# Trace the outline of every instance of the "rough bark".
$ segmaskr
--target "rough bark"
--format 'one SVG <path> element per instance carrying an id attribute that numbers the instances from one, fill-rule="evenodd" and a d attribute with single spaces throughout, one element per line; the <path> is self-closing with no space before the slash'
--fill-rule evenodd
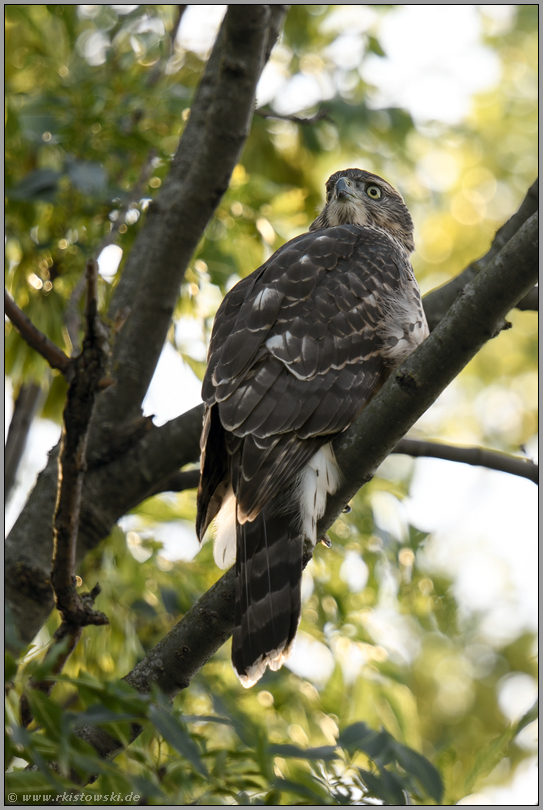
<path id="1" fill-rule="evenodd" d="M 4 472 L 5 476 L 5 501 L 8 501 L 17 477 L 17 471 L 25 449 L 31 425 L 37 411 L 42 394 L 42 388 L 37 382 L 22 385 L 15 401 L 13 413 L 6 441 L 5 450 Z"/>

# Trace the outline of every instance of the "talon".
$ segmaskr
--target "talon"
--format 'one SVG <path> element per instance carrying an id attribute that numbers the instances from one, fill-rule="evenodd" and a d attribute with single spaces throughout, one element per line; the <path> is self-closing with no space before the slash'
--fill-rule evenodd
<path id="1" fill-rule="evenodd" d="M 332 547 L 332 542 L 328 535 L 326 534 L 320 541 L 325 547 L 330 548 Z"/>

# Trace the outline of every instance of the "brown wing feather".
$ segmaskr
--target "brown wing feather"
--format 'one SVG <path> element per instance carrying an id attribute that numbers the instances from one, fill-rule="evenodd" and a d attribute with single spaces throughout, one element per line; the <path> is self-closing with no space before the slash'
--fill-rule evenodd
<path id="1" fill-rule="evenodd" d="M 399 287 L 410 270 L 405 253 L 386 234 L 371 227 L 344 225 L 302 235 L 283 246 L 270 260 L 231 290 L 217 313 L 202 394 L 208 406 L 215 405 L 226 435 L 237 436 L 236 450 L 229 448 L 231 476 L 242 514 L 256 515 L 307 462 L 310 456 L 329 438 L 347 428 L 370 397 L 386 372 L 377 329 L 384 316 L 384 298 Z M 206 489 L 212 490 L 217 478 L 216 473 Z M 207 492 L 207 513 L 212 492 Z"/>

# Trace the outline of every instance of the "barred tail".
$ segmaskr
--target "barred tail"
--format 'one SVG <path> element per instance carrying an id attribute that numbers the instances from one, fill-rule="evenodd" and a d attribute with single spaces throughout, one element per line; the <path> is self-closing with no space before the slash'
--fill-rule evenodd
<path id="1" fill-rule="evenodd" d="M 290 654 L 300 619 L 303 539 L 299 515 L 296 511 L 278 507 L 276 498 L 252 521 L 240 523 L 236 520 L 236 593 L 235 618 L 232 648 L 232 662 L 243 686 L 250 687 L 263 675 L 267 666 L 274 670 L 278 670 Z"/>

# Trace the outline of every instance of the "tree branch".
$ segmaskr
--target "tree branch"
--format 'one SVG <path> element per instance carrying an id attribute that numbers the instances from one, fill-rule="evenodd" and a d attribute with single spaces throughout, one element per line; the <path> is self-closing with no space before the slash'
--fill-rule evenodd
<path id="1" fill-rule="evenodd" d="M 538 480 L 538 465 L 529 459 L 478 447 L 460 447 L 443 444 L 436 442 L 404 438 L 396 446 L 392 452 L 417 457 L 429 457 L 438 458 L 450 461 L 463 463 L 474 466 L 479 466 L 523 477 L 537 484 Z"/>
<path id="2" fill-rule="evenodd" d="M 30 428 L 38 407 L 42 394 L 42 388 L 37 382 L 22 384 L 16 399 L 5 446 L 5 501 L 8 501 L 16 480 L 17 471 L 26 445 Z"/>
<path id="3" fill-rule="evenodd" d="M 195 489 L 199 486 L 200 472 L 199 468 L 189 470 L 176 472 L 169 476 L 163 481 L 152 489 L 149 494 L 152 495 L 164 492 L 179 492 L 191 489 Z"/>
<path id="4" fill-rule="evenodd" d="M 113 354 L 113 371 L 118 384 L 104 395 L 98 409 L 95 425 L 110 425 L 140 415 L 140 407 L 163 347 L 185 270 L 209 221 L 228 185 L 249 131 L 257 83 L 279 21 L 284 17 L 285 7 L 262 5 L 229 5 L 190 111 L 190 116 L 168 175 L 158 195 L 149 207 L 145 224 L 139 233 L 113 297 L 110 316 L 128 307 L 131 313 L 115 344 Z"/>
<path id="5" fill-rule="evenodd" d="M 431 331 L 445 315 L 463 289 L 493 258 L 517 232 L 520 228 L 538 209 L 538 180 L 536 179 L 528 191 L 519 209 L 497 232 L 487 253 L 479 259 L 473 262 L 461 273 L 445 285 L 424 295 L 423 304 Z"/>
<path id="6" fill-rule="evenodd" d="M 52 341 L 36 328 L 29 318 L 25 315 L 5 289 L 5 313 L 25 341 L 47 361 L 52 368 L 59 369 L 69 382 L 73 376 L 72 360 Z"/>
<path id="7" fill-rule="evenodd" d="M 516 308 L 522 311 L 538 311 L 539 307 L 539 287 L 535 286 L 532 290 L 525 295 L 517 304 Z"/>
<path id="8" fill-rule="evenodd" d="M 71 362 L 74 372 L 68 391 L 63 418 L 63 427 L 58 468 L 58 496 L 53 522 L 53 555 L 51 581 L 54 590 L 56 606 L 63 620 L 53 637 L 57 643 L 66 641 L 65 648 L 55 662 L 54 673 L 58 674 L 78 642 L 84 627 L 90 624 L 101 625 L 109 622 L 104 614 L 93 609 L 93 603 L 100 590 L 98 585 L 88 594 L 79 595 L 76 588 L 75 565 L 82 488 L 86 467 L 86 451 L 89 426 L 100 381 L 105 369 L 107 354 L 106 334 L 99 318 L 97 304 L 97 288 L 98 266 L 96 260 L 88 260 L 86 267 L 87 294 L 86 305 L 86 332 L 82 353 Z M 32 719 L 25 694 L 21 702 L 22 723 L 26 726 Z M 30 684 L 48 694 L 55 683 L 51 681 Z M 51 646 L 49 653 L 56 649 Z"/>
<path id="9" fill-rule="evenodd" d="M 379 465 L 421 415 L 485 343 L 499 332 L 504 316 L 533 285 L 537 276 L 538 251 L 537 247 L 538 217 L 534 215 L 465 289 L 447 315 L 426 341 L 393 373 L 379 392 L 363 410 L 350 428 L 335 440 L 333 448 L 345 478 L 338 492 L 328 499 L 326 511 L 318 526 L 318 537 L 322 537 L 360 487 L 370 479 Z M 170 699 L 188 685 L 195 674 L 232 634 L 234 613 L 234 570 L 230 569 L 196 603 L 174 628 L 126 677 L 126 681 L 142 692 L 148 691 L 154 682 Z M 97 727 L 86 726 L 82 731 L 85 740 L 93 744 L 102 756 L 115 756 L 121 745 Z"/>
<path id="10" fill-rule="evenodd" d="M 284 115 L 271 111 L 266 111 L 262 109 L 255 110 L 255 115 L 265 119 L 272 119 L 288 121 L 304 126 L 311 126 L 322 120 L 326 120 L 330 122 L 335 123 L 324 108 L 321 109 L 311 117 L 301 117 L 294 115 Z"/>

